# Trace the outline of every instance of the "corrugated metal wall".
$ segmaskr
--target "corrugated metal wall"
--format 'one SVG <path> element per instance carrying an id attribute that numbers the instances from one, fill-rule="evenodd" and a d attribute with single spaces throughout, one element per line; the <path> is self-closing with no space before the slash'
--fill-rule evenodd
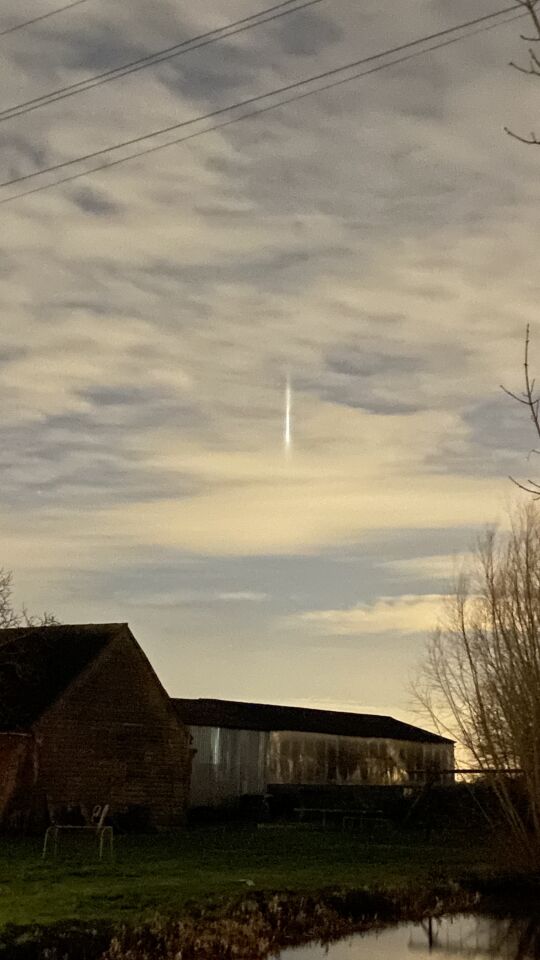
<path id="1" fill-rule="evenodd" d="M 360 738 L 301 732 L 271 732 L 269 742 L 267 769 L 267 784 L 361 784 L 384 785 L 425 779 L 425 773 L 432 773 L 453 768 L 453 747 L 448 744 L 429 744 L 378 738 Z"/>
<path id="2" fill-rule="evenodd" d="M 215 806 L 248 794 L 264 794 L 266 787 L 265 771 L 269 733 L 262 731 L 240 730 L 223 728 L 194 726 L 190 728 L 193 739 L 193 747 L 197 752 L 194 757 L 192 769 L 191 794 L 190 806 Z"/>
<path id="3" fill-rule="evenodd" d="M 426 775 L 454 768 L 453 746 L 449 744 L 432 744 L 377 738 L 359 738 L 300 732 L 269 732 L 209 727 L 190 727 L 195 753 L 192 771 L 191 806 L 216 806 L 247 794 L 264 794 L 268 784 L 291 785 L 310 785 L 353 784 L 386 785 L 426 780 Z"/>

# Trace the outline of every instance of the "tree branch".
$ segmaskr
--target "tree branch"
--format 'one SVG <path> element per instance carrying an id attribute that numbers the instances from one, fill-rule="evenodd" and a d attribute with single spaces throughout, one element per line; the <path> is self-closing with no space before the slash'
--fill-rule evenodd
<path id="1" fill-rule="evenodd" d="M 519 135 L 511 130 L 505 126 L 504 130 L 508 135 L 517 140 L 525 144 L 530 145 L 540 145 L 540 141 L 532 131 L 529 138 Z"/>
<path id="2" fill-rule="evenodd" d="M 524 358 L 523 364 L 525 389 L 521 395 L 514 392 L 501 385 L 503 392 L 513 400 L 527 407 L 537 435 L 540 439 L 540 395 L 535 393 L 536 385 L 536 379 L 530 376 L 530 324 L 527 324 L 525 337 Z M 534 499 L 540 499 L 540 483 L 529 479 L 524 483 L 517 481 L 513 476 L 508 477 L 518 488 L 532 495 Z M 538 451 L 534 449 L 529 452 L 529 456 Z"/>

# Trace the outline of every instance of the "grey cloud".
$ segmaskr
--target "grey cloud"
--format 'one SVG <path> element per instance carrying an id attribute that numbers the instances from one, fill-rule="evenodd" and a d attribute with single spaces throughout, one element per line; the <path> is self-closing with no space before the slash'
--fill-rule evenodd
<path id="1" fill-rule="evenodd" d="M 119 387 L 101 386 L 92 390 L 80 391 L 80 395 L 91 402 L 93 408 L 92 415 L 88 415 L 84 418 L 86 427 L 89 433 L 108 435 L 112 441 L 118 440 L 118 436 L 129 429 L 134 431 L 152 427 L 163 427 L 170 424 L 184 430 L 195 430 L 203 427 L 203 417 L 192 402 L 180 400 L 172 391 L 154 390 L 149 387 Z M 50 424 L 54 427 L 59 424 L 56 418 Z M 107 417 L 112 410 L 112 418 Z"/>
<path id="2" fill-rule="evenodd" d="M 447 68 L 428 57 L 411 61 L 401 68 L 397 67 L 392 69 L 391 76 L 391 88 L 393 95 L 393 106 L 395 111 L 405 116 L 416 117 L 425 121 L 444 122 L 447 110 L 446 98 L 449 77 Z"/>
<path id="3" fill-rule="evenodd" d="M 537 445 L 537 438 L 527 410 L 501 391 L 494 389 L 492 395 L 486 398 L 464 414 L 464 420 L 473 429 L 473 443 L 487 449 L 526 456 L 531 448 Z M 516 375 L 520 372 L 516 368 Z"/>
<path id="4" fill-rule="evenodd" d="M 98 407 L 103 406 L 133 406 L 136 404 L 146 404 L 155 400 L 155 394 L 147 388 L 134 385 L 131 387 L 115 387 L 111 385 L 102 385 L 80 393 L 93 404 Z"/>
<path id="5" fill-rule="evenodd" d="M 54 308 L 56 313 L 61 312 L 69 314 L 76 314 L 80 312 L 101 317 L 107 316 L 110 312 L 110 308 L 106 301 L 92 298 L 77 300 L 59 298 L 55 303 Z M 126 315 L 132 316 L 131 312 L 126 311 Z"/>
<path id="6" fill-rule="evenodd" d="M 369 377 L 380 376 L 381 374 L 390 375 L 394 372 L 410 374 L 417 372 L 425 366 L 425 357 L 406 354 L 410 348 L 405 344 L 401 344 L 402 353 L 399 348 L 399 343 L 394 346 L 395 354 L 378 353 L 372 349 L 362 348 L 362 344 L 345 344 L 331 351 L 327 358 L 327 365 L 329 370 L 347 377 Z"/>
<path id="7" fill-rule="evenodd" d="M 194 209 L 205 218 L 219 220 L 228 223 L 232 221 L 247 222 L 248 216 L 245 210 L 240 209 L 229 206 L 214 204 L 197 204 Z"/>
<path id="8" fill-rule="evenodd" d="M 172 59 L 156 69 L 163 82 L 168 88 L 193 100 L 202 101 L 212 100 L 216 105 L 220 105 L 220 95 L 249 84 L 257 78 L 259 64 L 253 51 L 243 49 L 232 42 L 222 41 L 215 45 L 195 50 L 181 57 Z"/>
<path id="9" fill-rule="evenodd" d="M 481 400 L 488 381 L 502 379 L 508 344 L 536 314 L 535 262 L 537 157 L 503 142 L 499 125 L 517 110 L 506 72 L 506 40 L 495 33 L 319 96 L 112 171 L 109 178 L 84 181 L 75 189 L 51 191 L 3 209 L 2 292 L 10 342 L 2 343 L 4 367 L 26 355 L 34 357 L 37 382 L 45 352 L 58 380 L 52 416 L 43 411 L 27 368 L 23 399 L 28 406 L 0 430 L 4 519 L 19 530 L 33 509 L 49 518 L 54 542 L 54 518 L 104 505 L 136 504 L 142 519 L 159 497 L 185 498 L 202 491 L 196 473 L 201 460 L 207 467 L 204 484 L 230 488 L 241 504 L 251 471 L 275 441 L 278 472 L 283 374 L 288 363 L 298 395 L 299 431 L 298 484 L 309 486 L 319 464 L 316 429 L 307 450 L 301 447 L 302 410 L 318 413 L 317 399 L 393 416 L 420 410 L 453 417 L 444 446 L 433 427 L 435 455 L 417 467 L 445 475 L 451 470 L 483 479 L 493 475 L 517 474 L 531 444 L 526 423 Z M 199 666 L 219 696 L 230 693 L 219 656 L 230 642 L 274 654 L 277 632 L 274 616 L 316 607 L 339 608 L 404 589 L 393 571 L 379 569 L 376 562 L 464 550 L 473 530 L 380 531 L 346 547 L 355 563 L 337 565 L 334 555 L 294 556 L 202 561 L 187 572 L 183 552 L 145 543 L 114 543 L 115 557 L 86 578 L 75 564 L 57 573 L 60 617 L 128 617 L 137 597 L 245 592 L 273 598 L 246 616 L 231 603 L 219 619 L 201 605 L 190 610 L 142 621 L 152 642 L 168 637 L 160 653 L 169 675 L 180 662 L 179 689 Z M 61 155 L 81 141 L 91 149 L 146 130 L 193 114 L 192 101 L 221 105 L 242 87 L 250 94 L 418 35 L 449 21 L 449 4 L 405 0 L 398 22 L 394 4 L 368 0 L 363 6 L 345 1 L 324 8 L 336 25 L 308 27 L 299 17 L 182 59 L 35 114 L 31 126 L 2 124 L 5 165 L 16 174 L 47 163 L 52 142 Z M 98 21 L 84 33 L 63 22 L 61 30 L 24 31 L 6 56 L 2 79 L 15 101 L 90 71 L 198 31 L 179 22 L 178 4 L 165 0 L 156 7 L 136 0 L 129 7 L 101 2 Z M 223 23 L 229 12 L 225 0 L 188 11 Z M 173 457 L 187 437 L 195 465 L 187 477 L 181 456 Z M 212 462 L 229 451 L 231 474 L 212 474 Z M 468 0 L 454 0 L 450 18 L 468 17 Z M 350 410 L 332 410 L 331 428 L 350 418 Z M 182 367 L 192 388 L 175 388 L 174 375 Z M 333 664 L 319 693 L 331 694 Z M 484 315 L 483 327 L 475 334 L 470 324 Z M 12 401 L 13 385 L 3 395 L 5 407 Z M 276 492 L 291 483 L 277 475 Z M 201 647 L 213 655 L 201 667 Z M 75 337 L 83 364 L 76 365 Z M 169 379 L 158 382 L 165 363 Z"/>
<path id="10" fill-rule="evenodd" d="M 14 347 L 10 348 L 0 348 L 0 366 L 6 366 L 14 361 L 23 357 L 27 351 L 22 347 Z"/>
<path id="11" fill-rule="evenodd" d="M 102 194 L 88 186 L 84 186 L 75 190 L 71 194 L 71 198 L 77 207 L 83 211 L 98 216 L 110 216 L 119 212 L 120 207 L 112 202 Z"/>
<path id="12" fill-rule="evenodd" d="M 1 499 L 3 507 L 12 510 L 57 510 L 67 511 L 71 508 L 82 511 L 100 509 L 118 502 L 141 504 L 141 509 L 164 497 L 173 497 L 178 500 L 193 495 L 192 481 L 183 482 L 180 475 L 168 479 L 140 468 L 128 461 L 123 464 L 121 455 L 109 451 L 104 454 L 94 449 L 81 446 L 75 451 L 70 452 L 66 445 L 57 444 L 54 449 L 55 456 L 30 451 L 20 456 L 15 469 L 11 462 L 3 465 L 4 488 Z"/>
<path id="13" fill-rule="evenodd" d="M 356 343 L 334 348 L 326 358 L 327 374 L 322 383 L 305 385 L 305 389 L 315 390 L 322 399 L 381 415 L 407 415 L 422 409 L 422 403 L 406 401 L 400 395 L 400 385 L 404 378 L 413 378 L 426 367 L 426 357 L 407 355 L 407 346 L 403 343 L 403 353 L 399 353 L 399 345 L 394 345 L 395 354 L 379 354 L 371 344 Z M 397 384 L 394 390 L 393 382 Z"/>
<path id="14" fill-rule="evenodd" d="M 429 402 L 422 394 L 421 385 L 422 379 L 434 372 L 434 361 L 421 350 L 415 354 L 408 343 L 398 340 L 389 340 L 386 353 L 378 350 L 373 334 L 379 325 L 379 318 L 375 316 L 371 320 L 366 338 L 334 346 L 325 356 L 326 376 L 320 381 L 303 383 L 304 389 L 315 392 L 325 399 L 376 414 L 389 415 L 407 415 L 426 408 Z M 465 363 L 469 351 L 458 345 L 448 344 L 446 348 L 446 361 L 449 368 L 454 369 Z M 391 317 L 390 322 L 395 322 L 395 318 Z"/>
<path id="15" fill-rule="evenodd" d="M 52 416 L 35 423 L 0 429 L 0 443 L 3 479 L 0 501 L 5 505 L 31 504 L 37 495 L 43 503 L 64 507 L 77 502 L 83 510 L 98 497 L 101 504 L 117 502 L 119 497 L 125 502 L 138 501 L 148 502 L 164 497 L 178 497 L 193 494 L 193 480 L 186 481 L 176 472 L 171 476 L 148 467 L 145 456 L 130 439 L 142 431 L 170 425 L 184 434 L 201 426 L 201 413 L 171 395 L 151 390 L 147 387 L 118 388 L 102 386 L 79 394 L 91 405 L 91 410 L 77 415 Z"/>
<path id="16" fill-rule="evenodd" d="M 178 263 L 155 263 L 140 271 L 139 276 L 142 283 L 153 285 L 158 277 L 167 277 L 179 286 L 190 287 L 199 291 L 210 288 L 215 289 L 216 285 L 232 283 L 254 287 L 259 291 L 279 289 L 279 291 L 301 289 L 305 286 L 307 277 L 318 274 L 324 261 L 336 261 L 350 253 L 346 248 L 339 246 L 325 246 L 319 245 L 305 252 L 297 249 L 279 251 L 270 250 L 265 257 L 258 253 L 245 260 L 235 258 L 209 263 L 202 262 L 185 265 Z"/>
<path id="17" fill-rule="evenodd" d="M 385 398 L 374 395 L 363 398 L 359 397 L 356 399 L 349 397 L 345 391 L 334 388 L 328 388 L 323 395 L 323 399 L 361 410 L 371 414 L 386 416 L 403 416 L 416 413 L 423 409 L 422 404 L 408 403 L 402 401 L 397 397 L 390 396 Z"/>
<path id="18" fill-rule="evenodd" d="M 343 36 L 343 31 L 336 22 L 329 17 L 313 11 L 300 11 L 298 16 L 287 17 L 277 23 L 273 29 L 284 52 L 293 56 L 310 56 L 318 52 L 323 48 L 339 42 Z"/>
<path id="19" fill-rule="evenodd" d="M 126 31 L 119 25 L 112 24 L 105 18 L 103 22 L 87 22 L 84 28 L 65 30 L 57 37 L 57 46 L 60 50 L 62 66 L 70 70 L 81 70 L 90 75 L 134 60 L 151 53 L 143 42 L 135 43 L 126 36 Z"/>
<path id="20" fill-rule="evenodd" d="M 2 179 L 6 180 L 25 175 L 50 163 L 52 154 L 46 144 L 37 144 L 31 137 L 19 132 L 0 130 L 0 148 L 3 160 L 2 167 Z"/>
<path id="21" fill-rule="evenodd" d="M 540 472 L 540 459 L 532 451 L 536 444 L 537 439 L 525 410 L 512 402 L 509 398 L 494 391 L 491 397 L 477 403 L 463 414 L 464 423 L 472 430 L 467 446 L 456 449 L 451 440 L 435 455 L 428 460 L 428 465 L 438 471 L 450 471 L 467 476 L 504 476 L 513 475 L 516 479 L 535 478 Z"/>
<path id="22" fill-rule="evenodd" d="M 259 558 L 256 564 L 242 558 L 215 558 L 207 557 L 187 558 L 181 553 L 170 553 L 159 548 L 150 565 L 141 559 L 134 569 L 131 565 L 118 568 L 115 584 L 119 594 L 127 600 L 131 597 L 154 595 L 159 590 L 171 598 L 182 590 L 204 593 L 206 604 L 211 596 L 218 600 L 219 595 L 242 594 L 268 598 L 264 605 L 258 604 L 253 616 L 260 619 L 261 629 L 265 623 L 264 634 L 272 616 L 300 612 L 315 604 L 323 606 L 335 600 L 341 606 L 352 605 L 361 599 L 367 602 L 376 596 L 380 575 L 373 562 L 374 553 L 358 550 L 356 557 L 357 562 L 340 571 L 337 579 L 334 558 L 324 556 L 264 557 Z M 92 593 L 106 589 L 106 576 L 96 573 Z M 267 642 L 262 630 L 254 632 L 253 643 L 263 645 Z M 396 590 L 395 577 L 388 572 L 388 586 Z M 220 613 L 220 618 L 234 615 L 232 609 Z"/>
<path id="23" fill-rule="evenodd" d="M 420 402 L 414 403 L 401 400 L 397 390 L 393 394 L 390 388 L 386 397 L 378 389 L 378 385 L 374 385 L 367 379 L 361 376 L 356 376 L 353 383 L 350 378 L 339 380 L 333 380 L 325 378 L 324 382 L 301 377 L 296 381 L 300 390 L 316 395 L 322 401 L 339 404 L 343 406 L 362 410 L 371 414 L 386 415 L 404 415 L 416 413 L 424 408 Z M 388 375 L 381 375 L 381 387 L 388 384 Z"/>

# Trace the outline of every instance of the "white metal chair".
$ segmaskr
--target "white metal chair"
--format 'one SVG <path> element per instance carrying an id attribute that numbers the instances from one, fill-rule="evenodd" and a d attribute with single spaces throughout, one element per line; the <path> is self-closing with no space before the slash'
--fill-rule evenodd
<path id="1" fill-rule="evenodd" d="M 98 850 L 99 860 L 103 859 L 104 850 L 106 845 L 112 861 L 114 849 L 114 841 L 113 826 L 104 824 L 109 810 L 109 804 L 94 806 L 89 822 L 82 825 L 62 824 L 53 823 L 46 829 L 43 846 L 42 859 L 46 859 L 52 840 L 52 854 L 55 858 L 58 853 L 58 844 L 60 833 L 70 831 L 80 831 L 93 832 L 98 842 Z"/>

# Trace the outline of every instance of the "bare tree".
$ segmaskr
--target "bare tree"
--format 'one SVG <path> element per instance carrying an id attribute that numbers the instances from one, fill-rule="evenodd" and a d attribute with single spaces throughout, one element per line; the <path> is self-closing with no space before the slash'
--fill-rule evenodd
<path id="1" fill-rule="evenodd" d="M 530 18 L 532 29 L 530 33 L 521 35 L 521 39 L 528 44 L 528 60 L 526 64 L 510 63 L 513 68 L 528 76 L 540 78 L 540 63 L 539 48 L 535 48 L 535 44 L 540 44 L 540 13 L 539 0 L 517 0 L 518 4 L 522 6 Z M 528 136 L 518 134 L 505 126 L 505 131 L 511 136 L 523 143 L 530 145 L 540 145 L 540 140 L 535 132 L 531 132 Z"/>
<path id="2" fill-rule="evenodd" d="M 529 360 L 530 346 L 530 325 L 527 323 L 525 339 L 524 360 L 524 391 L 520 394 L 515 393 L 502 386 L 500 387 L 508 396 L 527 408 L 537 436 L 540 440 L 540 395 L 536 389 L 536 381 L 531 377 Z M 510 478 L 514 484 L 526 492 L 533 495 L 534 499 L 540 499 L 540 484 L 530 479 L 523 483 L 510 476 Z M 534 448 L 529 452 L 533 454 L 540 454 L 540 450 Z"/>
<path id="3" fill-rule="evenodd" d="M 0 568 L 0 628 L 22 627 L 26 626 L 51 625 L 59 622 L 53 615 L 47 612 L 37 616 L 29 614 L 24 605 L 20 610 L 15 607 L 13 599 L 13 576 L 11 571 Z"/>
<path id="4" fill-rule="evenodd" d="M 440 625 L 429 641 L 422 670 L 414 689 L 416 697 L 438 727 L 464 746 L 495 790 L 517 846 L 526 858 L 540 864 L 540 511 L 530 502 L 514 516 L 510 532 L 506 534 L 489 531 L 480 540 L 471 560 L 471 569 L 459 578 Z"/>

